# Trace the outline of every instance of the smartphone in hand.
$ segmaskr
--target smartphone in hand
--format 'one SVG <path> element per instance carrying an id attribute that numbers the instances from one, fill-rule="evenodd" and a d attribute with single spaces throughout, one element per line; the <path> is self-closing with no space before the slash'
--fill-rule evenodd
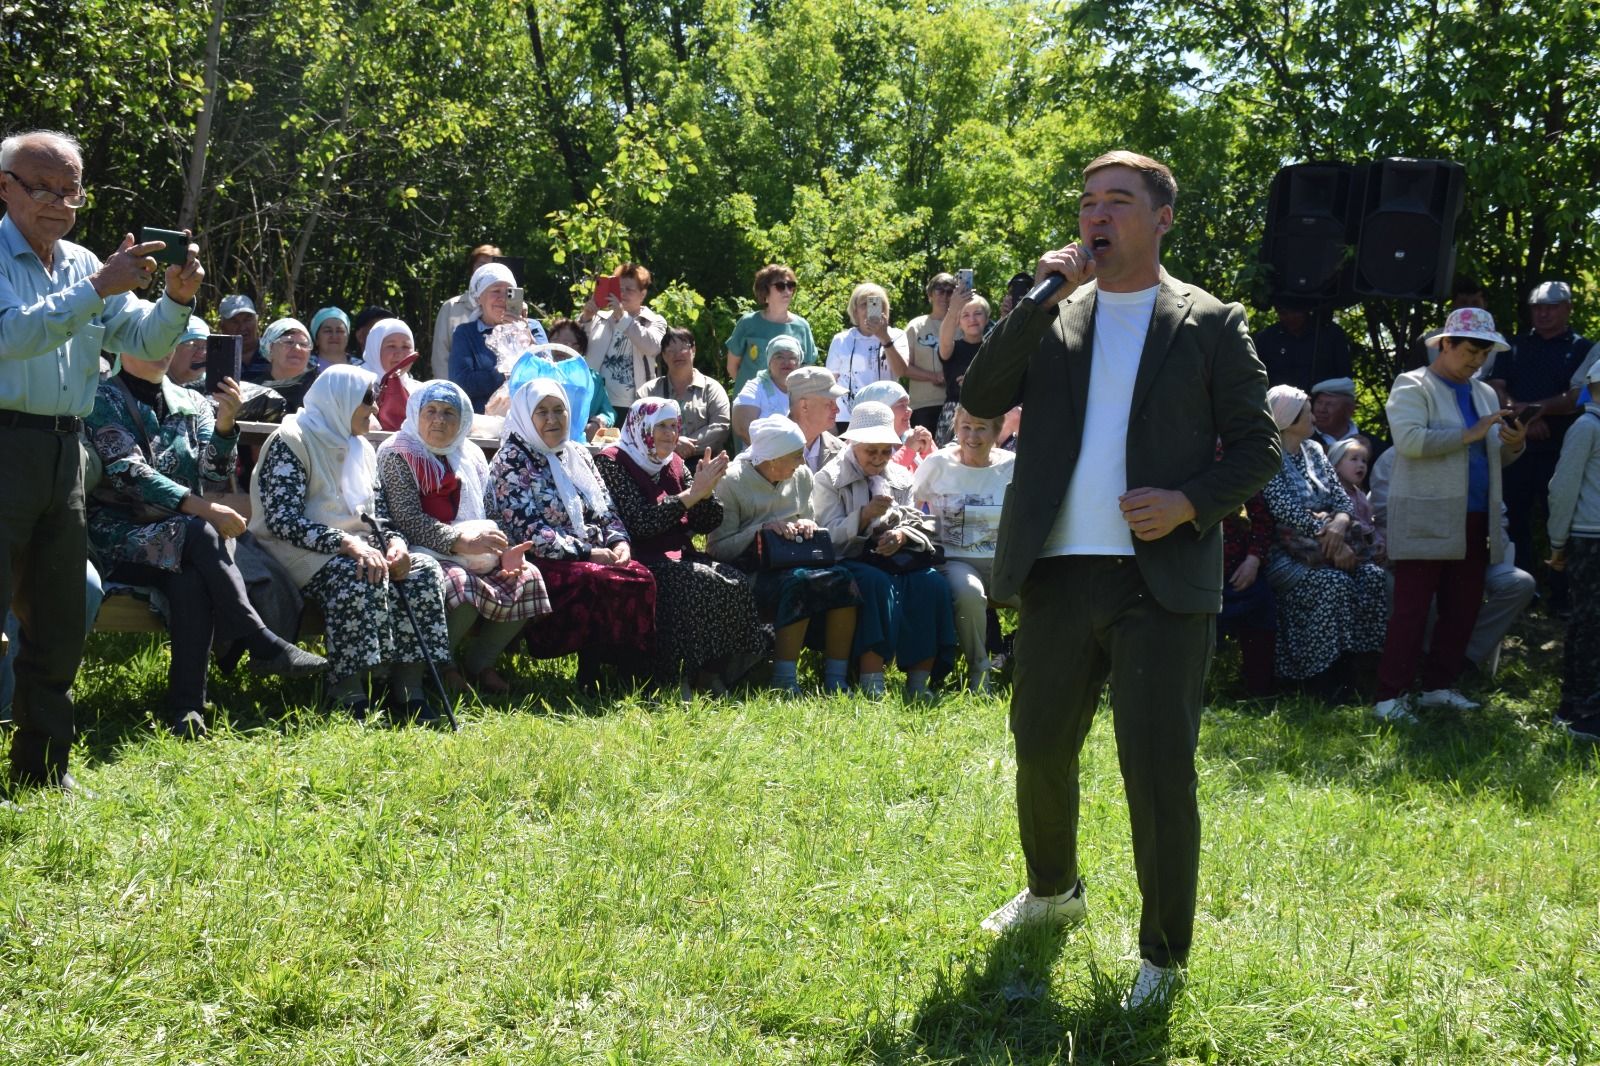
<path id="1" fill-rule="evenodd" d="M 1525 427 L 1541 414 L 1543 407 L 1543 403 L 1529 403 L 1520 414 L 1513 413 L 1508 416 L 1510 420 L 1520 426 Z"/>
<path id="2" fill-rule="evenodd" d="M 519 286 L 511 288 L 507 300 L 507 313 L 514 318 L 526 318 L 527 312 L 525 289 Z"/>
<path id="3" fill-rule="evenodd" d="M 224 379 L 232 378 L 236 383 L 242 381 L 242 338 L 234 335 L 213 335 L 206 338 L 206 356 L 205 389 L 207 395 L 213 395 L 219 390 Z"/>
<path id="4" fill-rule="evenodd" d="M 165 243 L 165 248 L 152 253 L 152 257 L 159 265 L 181 265 L 187 262 L 190 237 L 182 231 L 145 227 L 140 231 L 139 244 L 160 241 Z"/>
<path id="5" fill-rule="evenodd" d="M 599 310 L 606 310 L 609 306 L 609 296 L 616 295 L 620 303 L 620 280 L 615 276 L 607 276 L 597 276 L 595 280 L 594 303 Z"/>

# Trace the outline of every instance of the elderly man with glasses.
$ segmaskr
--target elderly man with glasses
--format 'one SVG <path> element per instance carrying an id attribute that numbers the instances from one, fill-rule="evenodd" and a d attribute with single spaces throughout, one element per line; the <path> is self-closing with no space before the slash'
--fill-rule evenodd
<path id="1" fill-rule="evenodd" d="M 94 405 L 101 349 L 148 359 L 167 357 L 188 325 L 191 304 L 203 276 L 192 243 L 182 264 L 166 269 L 164 297 L 152 303 L 128 295 L 155 280 L 160 243 L 136 244 L 129 234 L 106 261 L 66 239 L 87 199 L 82 182 L 82 154 L 75 140 L 63 134 L 35 130 L 0 140 L 0 197 L 7 211 L 0 221 L 0 450 L 7 455 L 0 477 L 0 603 L 13 603 L 23 625 L 17 662 L 10 778 L 13 785 L 75 789 L 66 761 L 75 730 L 69 691 L 81 658 L 85 625 L 83 598 L 75 593 L 84 577 L 87 554 L 80 428 Z"/>

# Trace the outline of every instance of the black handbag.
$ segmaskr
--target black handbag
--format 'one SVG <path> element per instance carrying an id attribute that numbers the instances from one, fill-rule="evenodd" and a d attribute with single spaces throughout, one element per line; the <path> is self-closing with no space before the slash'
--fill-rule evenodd
<path id="1" fill-rule="evenodd" d="M 945 563 L 944 546 L 936 544 L 930 548 L 903 547 L 889 556 L 881 555 L 876 549 L 880 534 L 870 538 L 859 561 L 892 574 L 904 574 L 916 572 Z"/>
<path id="2" fill-rule="evenodd" d="M 774 531 L 763 529 L 757 532 L 755 543 L 758 569 L 762 571 L 782 570 L 803 567 L 819 568 L 833 566 L 836 560 L 831 536 L 824 530 L 818 530 L 809 536 L 796 540 L 791 540 Z"/>

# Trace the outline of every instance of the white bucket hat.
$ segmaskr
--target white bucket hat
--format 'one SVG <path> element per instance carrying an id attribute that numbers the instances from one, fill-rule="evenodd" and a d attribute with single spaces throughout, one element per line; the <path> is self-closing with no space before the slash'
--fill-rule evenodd
<path id="1" fill-rule="evenodd" d="M 854 443 L 900 445 L 901 439 L 894 427 L 894 414 L 891 408 L 880 402 L 857 403 L 852 409 L 849 426 L 843 435 L 844 440 Z"/>

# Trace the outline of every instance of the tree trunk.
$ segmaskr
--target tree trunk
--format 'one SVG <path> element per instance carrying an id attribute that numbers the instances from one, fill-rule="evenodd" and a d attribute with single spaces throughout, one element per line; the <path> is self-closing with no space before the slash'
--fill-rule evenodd
<path id="1" fill-rule="evenodd" d="M 578 145 L 568 118 L 564 94 L 557 96 L 543 45 L 536 4 L 529 2 L 527 10 L 526 20 L 540 87 L 547 106 L 551 131 L 561 155 L 574 201 L 582 201 L 585 196 L 583 181 L 588 161 L 587 153 Z"/>
<path id="2" fill-rule="evenodd" d="M 211 129 L 217 106 L 217 87 L 221 32 L 225 14 L 226 0 L 214 0 L 211 23 L 208 31 L 204 65 L 204 95 L 201 109 L 197 117 L 195 134 L 182 205 L 178 223 L 179 228 L 193 230 L 203 183 L 205 164 Z"/>
<path id="3" fill-rule="evenodd" d="M 611 29 L 617 47 L 618 67 L 625 109 L 630 114 L 635 106 L 630 52 L 626 32 L 626 28 L 620 8 L 620 0 L 607 0 Z"/>

